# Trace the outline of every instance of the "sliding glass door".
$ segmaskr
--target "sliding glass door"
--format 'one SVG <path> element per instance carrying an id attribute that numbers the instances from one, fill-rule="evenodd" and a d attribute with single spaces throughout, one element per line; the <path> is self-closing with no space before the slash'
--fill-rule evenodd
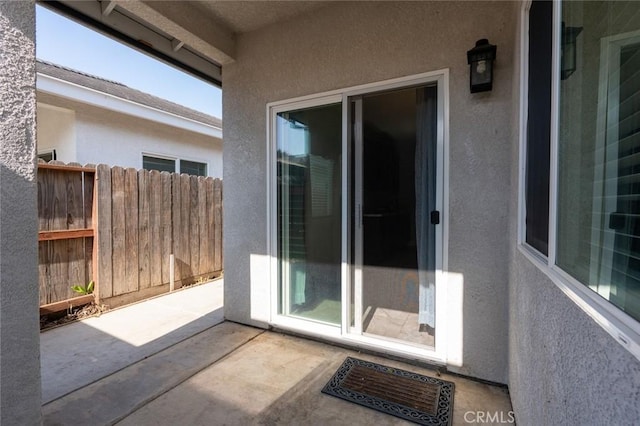
<path id="1" fill-rule="evenodd" d="M 437 86 L 429 85 L 351 97 L 353 160 L 352 174 L 353 190 L 352 210 L 358 213 L 353 218 L 352 246 L 354 250 L 353 283 L 354 316 L 353 331 L 358 334 L 416 345 L 435 346 L 435 312 L 436 228 L 439 222 L 439 212 L 436 204 L 437 180 Z"/>
<path id="2" fill-rule="evenodd" d="M 443 268 L 441 212 L 443 204 L 444 128 L 443 73 L 432 73 L 413 78 L 404 78 L 378 85 L 374 84 L 307 98 L 276 103 L 269 106 L 271 153 L 271 193 L 272 313 L 272 322 L 278 326 L 306 333 L 353 341 L 365 346 L 441 359 L 436 349 L 445 333 L 436 334 L 436 328 L 441 322 L 443 293 L 435 289 Z"/>

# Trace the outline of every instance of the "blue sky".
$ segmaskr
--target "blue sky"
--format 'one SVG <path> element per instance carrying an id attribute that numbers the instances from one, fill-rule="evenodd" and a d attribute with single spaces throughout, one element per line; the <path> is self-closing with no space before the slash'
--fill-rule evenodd
<path id="1" fill-rule="evenodd" d="M 163 63 L 59 15 L 41 6 L 37 6 L 36 17 L 36 54 L 39 59 L 58 64 L 104 78 L 120 82 L 128 86 L 217 117 L 222 117 L 221 90 L 214 86 Z"/>

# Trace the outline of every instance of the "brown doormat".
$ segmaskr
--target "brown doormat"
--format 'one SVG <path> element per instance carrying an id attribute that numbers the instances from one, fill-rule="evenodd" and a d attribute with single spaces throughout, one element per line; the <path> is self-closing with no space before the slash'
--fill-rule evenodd
<path id="1" fill-rule="evenodd" d="M 323 393 L 330 395 L 420 424 L 427 425 L 450 426 L 452 422 L 453 412 L 454 383 L 350 357 L 347 357 L 341 366 L 322 390 Z"/>

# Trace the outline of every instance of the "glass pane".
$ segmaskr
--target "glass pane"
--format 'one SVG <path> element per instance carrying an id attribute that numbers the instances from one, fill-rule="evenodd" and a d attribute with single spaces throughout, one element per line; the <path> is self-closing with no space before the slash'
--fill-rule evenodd
<path id="1" fill-rule="evenodd" d="M 640 2 L 564 2 L 562 14 L 563 26 L 562 77 L 560 89 L 559 172 L 557 264 L 572 275 L 634 318 L 640 320 Z"/>
<path id="2" fill-rule="evenodd" d="M 278 241 L 280 305 L 280 313 L 337 325 L 341 323 L 341 192 L 342 110 L 341 103 L 280 113 L 276 117 L 277 169 L 278 189 Z"/>
<path id="3" fill-rule="evenodd" d="M 197 162 L 184 160 L 180 160 L 180 165 L 181 173 L 198 176 L 206 176 L 206 164 L 204 163 Z"/>
<path id="4" fill-rule="evenodd" d="M 424 346 L 435 346 L 435 275 L 436 225 L 431 223 L 431 212 L 436 210 L 437 87 L 432 86 L 406 89 L 364 96 L 362 100 L 363 146 L 362 210 L 363 249 L 362 282 L 362 330 L 366 334 Z"/>
<path id="5" fill-rule="evenodd" d="M 526 243 L 544 254 L 548 255 L 549 197 L 550 159 L 550 122 L 552 67 L 551 61 L 552 45 L 553 2 L 548 1 L 533 1 L 529 13 L 528 103 L 526 157 Z"/>
<path id="6" fill-rule="evenodd" d="M 175 173 L 175 160 L 169 159 L 160 158 L 148 156 L 143 156 L 143 169 L 147 170 L 151 170 L 166 171 L 171 173 Z"/>

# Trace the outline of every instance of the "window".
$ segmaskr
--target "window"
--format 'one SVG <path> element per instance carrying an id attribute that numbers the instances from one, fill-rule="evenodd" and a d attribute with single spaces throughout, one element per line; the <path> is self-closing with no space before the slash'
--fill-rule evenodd
<path id="1" fill-rule="evenodd" d="M 180 173 L 185 173 L 190 175 L 203 176 L 207 176 L 207 169 L 206 164 L 198 162 L 185 160 L 180 160 Z"/>
<path id="2" fill-rule="evenodd" d="M 546 256 L 548 252 L 549 206 L 550 150 L 550 121 L 552 66 L 551 62 L 552 42 L 552 21 L 553 11 L 552 2 L 546 1 L 533 1 L 529 14 L 528 91 L 528 106 L 526 139 L 526 186 L 525 190 L 526 210 L 526 243 Z"/>
<path id="3" fill-rule="evenodd" d="M 574 2 L 550 3 L 533 1 L 527 14 L 528 65 L 527 94 L 522 106 L 528 118 L 523 121 L 523 158 L 522 244 L 547 257 L 545 264 L 536 256 L 531 257 L 542 270 L 579 305 L 621 343 L 640 358 L 640 3 L 631 1 L 611 2 Z"/>
<path id="4" fill-rule="evenodd" d="M 632 2 L 575 3 L 566 1 L 562 8 L 562 20 L 567 28 L 582 28 L 576 44 L 576 72 L 560 83 L 558 155 L 557 265 L 635 319 L 640 321 L 640 4 Z"/>
<path id="5" fill-rule="evenodd" d="M 179 173 L 187 174 L 197 176 L 207 176 L 207 164 L 199 162 L 186 160 L 166 158 L 147 155 L 143 155 L 143 169 L 150 170 L 166 171 L 167 172 L 173 173 L 179 170 Z M 176 168 L 176 163 L 178 163 L 178 168 Z"/>
<path id="6" fill-rule="evenodd" d="M 161 158 L 143 155 L 143 169 L 150 170 L 164 171 L 172 173 L 176 172 L 175 161 L 174 159 Z"/>
<path id="7" fill-rule="evenodd" d="M 45 162 L 49 162 L 57 159 L 56 151 L 57 150 L 53 149 L 51 150 L 42 152 L 37 155 L 38 159 L 41 159 L 45 161 Z"/>

